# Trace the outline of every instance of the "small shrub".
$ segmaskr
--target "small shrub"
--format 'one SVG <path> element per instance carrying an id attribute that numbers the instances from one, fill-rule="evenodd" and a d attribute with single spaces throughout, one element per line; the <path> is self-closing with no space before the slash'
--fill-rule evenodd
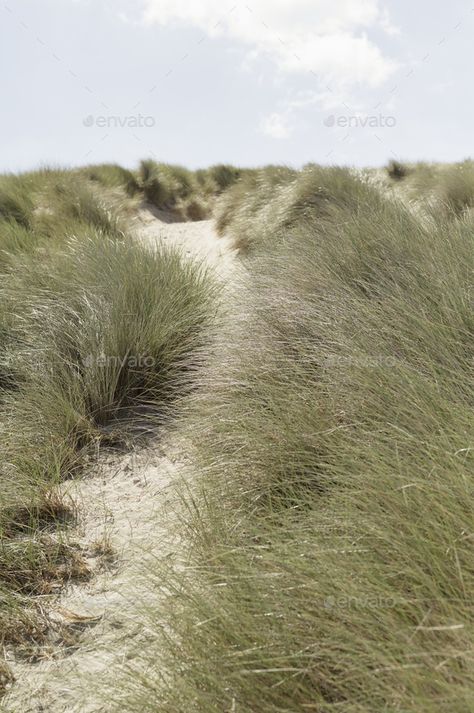
<path id="1" fill-rule="evenodd" d="M 400 181 L 406 178 L 410 173 L 410 169 L 404 164 L 396 160 L 391 160 L 388 165 L 386 170 L 388 174 L 391 179 L 396 181 Z"/>

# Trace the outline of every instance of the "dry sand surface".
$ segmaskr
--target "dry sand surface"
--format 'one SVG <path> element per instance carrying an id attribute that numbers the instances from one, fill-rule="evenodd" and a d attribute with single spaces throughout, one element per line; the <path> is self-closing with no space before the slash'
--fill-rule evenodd
<path id="1" fill-rule="evenodd" d="M 2 710 L 17 713 L 104 713 L 109 708 L 100 691 L 106 678 L 110 685 L 119 668 L 153 633 L 148 631 L 140 612 L 150 594 L 144 562 L 148 556 L 166 558 L 176 567 L 180 566 L 180 548 L 173 529 L 174 509 L 173 486 L 186 466 L 186 447 L 174 436 L 165 432 L 149 448 L 119 456 L 100 456 L 96 465 L 81 479 L 63 484 L 63 491 L 75 501 L 78 514 L 78 526 L 74 538 L 85 551 L 94 574 L 89 583 L 69 585 L 58 597 L 56 602 L 48 602 L 46 614 L 54 628 L 60 626 L 77 634 L 70 647 L 51 645 L 40 662 L 28 664 L 14 660 L 13 653 L 10 661 L 16 680 L 3 702 Z M 165 223 L 145 209 L 139 215 L 134 227 L 138 239 L 144 240 L 151 248 L 159 241 L 178 246 L 189 258 L 197 257 L 212 267 L 223 280 L 230 281 L 234 263 L 234 255 L 225 239 L 216 237 L 212 221 L 193 223 Z M 107 555 L 109 543 L 113 549 L 111 559 Z"/>

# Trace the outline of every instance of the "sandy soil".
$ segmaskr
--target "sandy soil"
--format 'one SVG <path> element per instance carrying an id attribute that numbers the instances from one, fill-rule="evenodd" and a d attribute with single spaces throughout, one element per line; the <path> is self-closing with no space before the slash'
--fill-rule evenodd
<path id="1" fill-rule="evenodd" d="M 180 565 L 180 549 L 173 532 L 174 509 L 173 486 L 187 464 L 183 447 L 171 434 L 163 433 L 152 447 L 122 456 L 102 456 L 90 473 L 79 480 L 63 484 L 63 491 L 76 502 L 79 520 L 74 539 L 84 548 L 94 575 L 88 583 L 71 585 L 64 590 L 46 614 L 53 626 L 58 625 L 79 633 L 78 642 L 69 648 L 63 646 L 49 647 L 47 656 L 37 663 L 29 664 L 15 661 L 12 654 L 10 662 L 16 681 L 3 701 L 2 710 L 11 713 L 103 713 L 108 710 L 99 690 L 104 679 L 113 680 L 114 673 L 150 635 L 141 617 L 140 610 L 149 595 L 146 574 L 141 564 L 147 556 L 172 559 L 174 567 Z M 202 259 L 226 282 L 231 276 L 235 257 L 226 239 L 217 238 L 211 220 L 195 223 L 165 223 L 145 209 L 139 215 L 134 227 L 137 237 L 152 248 L 159 241 L 178 246 L 187 256 Z M 113 555 L 108 558 L 109 544 Z"/>
<path id="2" fill-rule="evenodd" d="M 143 210 L 139 213 L 135 228 L 138 237 L 143 240 L 152 247 L 161 241 L 169 245 L 178 246 L 186 256 L 200 260 L 212 267 L 221 278 L 230 278 L 236 266 L 235 259 L 235 253 L 228 238 L 218 238 L 214 228 L 214 222 L 211 220 L 192 223 L 166 223 L 162 221 L 149 211 Z"/>

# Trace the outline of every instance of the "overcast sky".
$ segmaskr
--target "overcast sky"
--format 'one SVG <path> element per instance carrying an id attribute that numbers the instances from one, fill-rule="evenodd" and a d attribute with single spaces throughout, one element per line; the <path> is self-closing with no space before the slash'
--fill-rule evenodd
<path id="1" fill-rule="evenodd" d="M 271 162 L 298 165 L 311 161 L 327 164 L 379 165 L 394 157 L 409 160 L 457 161 L 472 155 L 474 116 L 472 89 L 474 0 L 269 0 L 7 0 L 0 5 L 0 134 L 1 138 L 0 167 L 2 171 L 30 169 L 43 164 L 78 165 L 108 161 L 133 166 L 144 156 L 195 167 L 221 162 L 252 166 Z"/>

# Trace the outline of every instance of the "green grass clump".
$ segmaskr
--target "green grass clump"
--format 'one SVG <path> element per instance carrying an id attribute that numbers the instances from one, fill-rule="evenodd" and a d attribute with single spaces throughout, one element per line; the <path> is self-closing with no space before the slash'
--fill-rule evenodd
<path id="1" fill-rule="evenodd" d="M 123 233 L 123 221 L 121 222 L 117 212 L 107 205 L 105 201 L 92 192 L 89 186 L 72 176 L 53 183 L 51 193 L 46 196 L 50 213 L 53 219 L 49 222 L 54 226 L 54 232 L 67 232 L 73 225 L 76 229 L 79 225 L 98 230 L 111 237 L 120 237 Z M 48 214 L 42 220 L 49 230 L 48 221 Z"/>
<path id="2" fill-rule="evenodd" d="M 217 193 L 222 193 L 236 183 L 242 175 L 242 170 L 230 165 L 222 164 L 211 166 L 208 170 L 208 173 L 211 179 L 217 186 Z"/>
<path id="3" fill-rule="evenodd" d="M 20 177 L 10 175 L 0 177 L 0 219 L 15 222 L 25 228 L 29 227 L 32 219 L 33 205 L 26 182 Z"/>
<path id="4" fill-rule="evenodd" d="M 149 628 L 156 631 L 156 642 L 138 653 L 129 675 L 116 690 L 117 710 L 155 712 L 227 710 L 272 713 L 309 710 L 360 713 L 387 711 L 464 713 L 474 707 L 472 660 L 474 563 L 471 544 L 474 515 L 472 500 L 474 397 L 472 358 L 474 323 L 472 308 L 473 236 L 468 224 L 446 220 L 427 226 L 401 205 L 355 186 L 338 172 L 329 174 L 334 185 L 350 189 L 313 206 L 299 205 L 290 230 L 268 250 L 258 250 L 246 264 L 252 279 L 244 284 L 215 362 L 190 403 L 188 426 L 195 445 L 195 469 L 182 495 L 186 505 L 182 523 L 190 546 L 178 568 L 154 562 L 150 575 L 161 593 L 157 609 L 148 609 Z"/>
<path id="5" fill-rule="evenodd" d="M 167 164 L 147 160 L 141 162 L 140 169 L 140 178 L 146 200 L 162 210 L 171 209 L 175 208 L 179 201 L 190 197 L 193 193 L 195 189 L 194 178 L 191 172 L 180 166 L 174 166 Z"/>
<path id="6" fill-rule="evenodd" d="M 279 202 L 275 196 L 279 196 L 292 185 L 297 175 L 296 171 L 284 166 L 269 166 L 264 168 L 245 172 L 240 180 L 224 194 L 218 202 L 216 208 L 216 226 L 219 236 L 228 233 L 233 240 L 235 247 L 245 253 L 249 249 L 255 233 L 255 221 L 258 220 L 261 232 L 265 234 L 267 227 L 270 231 L 276 219 L 273 211 Z"/>
<path id="7" fill-rule="evenodd" d="M 39 242 L 40 236 L 19 223 L 15 221 L 0 220 L 0 271 L 3 272 L 6 268 L 14 263 L 15 256 L 21 253 L 33 252 L 37 247 Z"/>
<path id="8" fill-rule="evenodd" d="M 193 366 L 185 363 L 185 356 L 192 348 L 205 318 L 209 290 L 205 278 L 194 265 L 184 264 L 175 252 L 164 249 L 154 254 L 130 241 L 116 241 L 105 238 L 102 233 L 71 237 L 60 254 L 49 255 L 47 274 L 42 261 L 25 259 L 1 288 L 2 300 L 16 312 L 12 328 L 15 339 L 22 345 L 18 352 L 18 361 L 38 371 L 37 386 L 70 397 L 79 420 L 86 419 L 94 424 L 105 424 L 118 418 L 122 410 L 150 401 L 160 403 L 180 389 L 179 373 Z"/>
<path id="9" fill-rule="evenodd" d="M 66 236 L 81 229 L 96 229 L 113 238 L 123 236 L 125 221 L 124 213 L 108 195 L 101 195 L 95 188 L 94 184 L 79 171 L 48 168 L 18 176 L 0 177 L 0 187 L 4 181 L 11 194 L 16 196 L 19 205 L 19 196 L 24 196 L 26 201 L 22 210 L 13 211 L 0 217 L 0 266 L 11 262 L 15 254 L 35 250 L 43 246 L 63 243 Z"/>
<path id="10" fill-rule="evenodd" d="M 9 483 L 0 506 L 5 511 L 7 523 L 12 517 L 12 504 L 23 510 L 33 507 L 36 497 L 42 500 L 47 489 L 80 467 L 81 455 L 95 442 L 114 444 L 126 441 L 136 425 L 143 429 L 165 417 L 174 399 L 183 393 L 197 364 L 195 354 L 204 342 L 203 332 L 211 297 L 206 277 L 193 264 L 184 264 L 177 253 L 163 249 L 155 254 L 130 241 L 114 241 L 99 233 L 72 237 L 60 253 L 49 254 L 46 260 L 25 256 L 3 283 L 0 296 L 9 314 L 10 365 L 18 380 L 16 390 L 4 394 L 2 407 L 3 483 Z"/>
<path id="11" fill-rule="evenodd" d="M 245 170 L 229 165 L 223 164 L 219 164 L 206 169 L 198 169 L 195 173 L 195 177 L 200 191 L 205 196 L 209 198 L 214 198 L 220 195 L 234 185 L 245 174 Z"/>
<path id="12" fill-rule="evenodd" d="M 437 187 L 438 199 L 442 206 L 448 213 L 457 217 L 461 216 L 470 209 L 474 208 L 474 161 L 469 160 L 459 164 L 454 165 L 451 167 L 443 167 L 439 175 Z"/>
<path id="13" fill-rule="evenodd" d="M 106 188 L 116 188 L 120 187 L 125 188 L 126 192 L 129 196 L 134 196 L 140 189 L 136 175 L 131 171 L 117 164 L 102 164 L 95 165 L 82 169 L 81 173 L 90 180 L 96 182 Z"/>

